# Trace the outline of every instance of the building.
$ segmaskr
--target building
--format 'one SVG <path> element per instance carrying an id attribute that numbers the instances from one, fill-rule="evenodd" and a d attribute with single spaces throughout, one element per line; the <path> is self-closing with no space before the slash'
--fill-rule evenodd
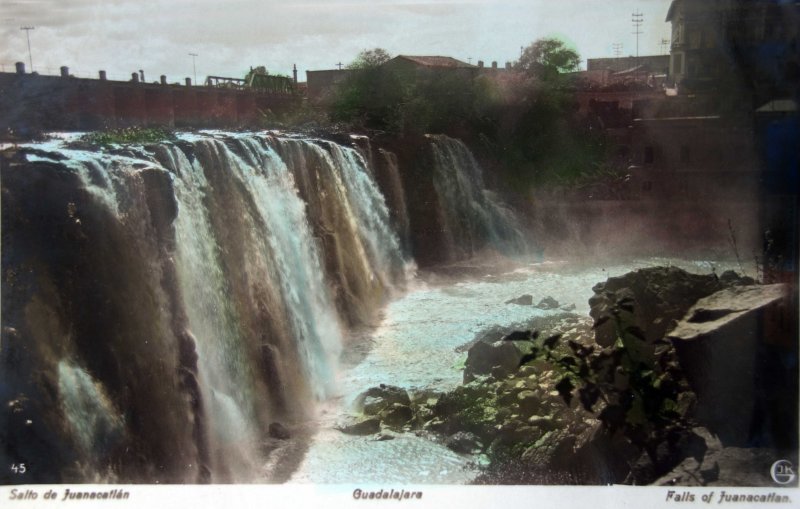
<path id="1" fill-rule="evenodd" d="M 798 35 L 800 31 L 800 3 L 793 1 L 769 0 L 672 0 L 665 20 L 671 24 L 672 31 L 669 73 L 671 82 L 692 92 L 712 90 L 723 84 L 754 88 L 757 103 L 790 93 L 789 87 L 796 86 L 796 76 L 793 83 L 787 83 L 787 72 L 796 74 L 798 66 Z"/>
<path id="2" fill-rule="evenodd" d="M 380 67 L 396 72 L 405 78 L 415 80 L 430 76 L 436 73 L 458 74 L 463 75 L 464 79 L 472 79 L 477 75 L 480 69 L 476 66 L 450 57 L 440 56 L 418 56 L 400 55 L 383 63 Z M 307 86 L 309 102 L 316 105 L 328 105 L 332 101 L 336 88 L 341 84 L 357 70 L 349 69 L 307 71 Z"/>
<path id="3" fill-rule="evenodd" d="M 649 118 L 634 119 L 630 127 L 630 172 L 634 185 L 634 189 L 641 197 L 674 200 L 748 199 L 758 190 L 761 176 L 761 167 L 757 155 L 754 132 L 751 126 L 734 123 L 722 117 L 714 116 Z"/>
<path id="4" fill-rule="evenodd" d="M 333 94 L 337 86 L 345 81 L 353 72 L 353 70 L 347 69 L 334 69 L 330 70 L 326 70 L 306 71 L 307 95 L 308 100 L 311 104 L 318 105 L 323 105 L 330 104 L 333 98 Z"/>
<path id="5" fill-rule="evenodd" d="M 670 60 L 670 55 L 646 55 L 637 57 L 633 56 L 609 58 L 596 58 L 587 60 L 587 71 L 610 71 L 613 73 L 618 73 L 638 67 L 645 66 L 652 72 L 662 74 L 667 74 L 669 70 Z"/>

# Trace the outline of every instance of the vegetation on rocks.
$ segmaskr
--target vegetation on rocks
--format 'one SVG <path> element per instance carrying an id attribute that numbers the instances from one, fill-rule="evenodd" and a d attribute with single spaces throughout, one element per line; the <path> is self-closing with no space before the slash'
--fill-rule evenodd
<path id="1" fill-rule="evenodd" d="M 126 128 L 110 129 L 100 131 L 96 131 L 85 134 L 79 140 L 92 145 L 107 146 L 117 144 L 134 144 L 157 143 L 174 140 L 175 136 L 171 130 L 155 127 L 130 127 Z"/>
<path id="2" fill-rule="evenodd" d="M 712 421 L 703 420 L 693 382 L 668 334 L 680 318 L 692 320 L 693 304 L 707 296 L 732 293 L 728 288 L 756 291 L 752 280 L 728 272 L 721 277 L 692 275 L 678 269 L 661 267 L 636 271 L 594 286 L 590 318 L 565 312 L 532 322 L 527 330 L 497 332 L 494 328 L 468 346 L 463 386 L 441 393 L 431 390 L 408 392 L 401 388 L 388 386 L 372 388 L 360 397 L 357 408 L 374 433 L 378 424 L 396 431 L 413 431 L 439 441 L 458 453 L 476 455 L 476 461 L 485 467 L 476 482 L 549 484 L 670 483 L 675 479 L 702 485 L 735 481 L 735 458 L 764 456 L 761 450 L 741 450 L 719 441 L 725 439 Z M 725 331 L 716 334 L 725 342 Z"/>

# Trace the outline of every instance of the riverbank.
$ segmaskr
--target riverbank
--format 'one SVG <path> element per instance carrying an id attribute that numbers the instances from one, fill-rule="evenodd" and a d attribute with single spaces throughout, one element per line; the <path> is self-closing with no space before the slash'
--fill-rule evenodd
<path id="1" fill-rule="evenodd" d="M 474 313 L 466 301 L 479 301 L 494 290 L 494 304 L 481 301 L 475 308 L 507 309 L 528 311 L 528 319 L 482 324 L 469 340 L 459 344 L 439 334 L 429 345 L 403 337 L 398 313 L 389 306 L 383 328 L 394 332 L 373 343 L 373 348 L 346 378 L 348 383 L 338 415 L 325 440 L 336 442 L 338 434 L 363 445 L 362 453 L 341 449 L 336 464 L 347 469 L 351 462 L 359 464 L 356 477 L 368 469 L 367 480 L 381 483 L 387 458 L 368 444 L 423 438 L 469 461 L 464 467 L 473 469 L 470 483 L 507 484 L 566 484 L 649 483 L 770 485 L 769 469 L 754 468 L 773 456 L 797 454 L 790 435 L 770 436 L 770 443 L 755 444 L 726 434 L 701 408 L 713 406 L 707 391 L 697 386 L 697 377 L 679 363 L 689 364 L 683 352 L 672 347 L 657 349 L 673 320 L 680 321 L 698 299 L 732 288 L 764 288 L 721 268 L 697 277 L 675 268 L 648 268 L 632 272 L 620 267 L 590 271 L 536 264 L 500 275 L 491 274 L 430 289 L 412 291 L 401 307 L 417 302 L 442 311 L 429 321 L 447 320 L 448 299 L 462 309 L 462 327 L 467 328 Z M 631 297 L 643 324 L 637 325 L 647 340 L 629 339 L 653 346 L 650 369 L 657 376 L 641 378 L 646 367 L 619 360 L 632 355 L 625 346 L 603 340 L 603 313 L 609 311 L 609 294 Z M 605 273 L 612 277 L 594 287 L 593 298 L 581 301 L 574 312 L 563 311 L 573 303 L 560 304 L 566 294 L 580 300 L 574 286 Z M 397 450 L 393 454 L 412 454 L 392 460 L 413 467 L 422 451 Z M 650 408 L 626 405 L 622 398 L 640 398 L 650 389 L 645 402 L 659 403 Z M 536 288 L 535 295 L 504 299 L 498 293 L 512 296 L 522 288 Z M 752 421 L 754 413 L 727 416 L 728 421 Z M 321 473 L 305 470 L 305 481 L 322 482 Z M 408 482 L 438 482 L 414 472 Z M 393 369 L 380 362 L 388 350 L 394 357 Z M 754 395 L 753 407 L 763 408 L 763 396 Z M 624 414 L 617 422 L 609 417 L 616 409 Z M 752 372 L 775 368 L 758 364 Z M 698 463 L 694 468 L 685 462 L 696 456 Z M 417 357 L 408 357 L 405 352 L 422 350 Z M 312 443 L 308 453 L 314 458 L 317 445 Z M 639 335 L 639 329 L 628 329 L 628 335 Z M 544 294 L 553 289 L 561 299 Z M 453 277 L 450 268 L 442 278 Z"/>

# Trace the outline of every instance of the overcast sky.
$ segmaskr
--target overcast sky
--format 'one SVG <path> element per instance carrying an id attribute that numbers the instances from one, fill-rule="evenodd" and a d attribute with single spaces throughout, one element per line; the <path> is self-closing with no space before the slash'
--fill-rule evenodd
<path id="1" fill-rule="evenodd" d="M 165 73 L 171 83 L 193 75 L 191 53 L 196 53 L 197 76 L 201 81 L 206 75 L 241 76 L 252 66 L 265 65 L 270 72 L 289 74 L 295 63 L 304 82 L 306 70 L 330 69 L 340 62 L 346 65 L 362 50 L 381 46 L 393 54 L 451 56 L 466 61 L 512 61 L 519 56 L 520 48 L 541 37 L 556 35 L 572 44 L 584 59 L 613 56 L 613 43 L 623 43 L 623 55 L 634 54 L 636 43 L 630 16 L 636 9 L 644 14 L 639 55 L 662 53 L 660 41 L 670 36 L 669 24 L 664 22 L 670 0 L 260 0 L 0 0 L 0 62 L 7 73 L 13 70 L 14 61 L 29 61 L 25 33 L 19 27 L 34 26 L 30 34 L 33 68 L 43 74 L 57 74 L 59 66 L 67 64 L 74 75 L 94 78 L 100 69 L 106 70 L 110 79 L 128 79 L 133 71 L 143 69 L 148 82 Z"/>

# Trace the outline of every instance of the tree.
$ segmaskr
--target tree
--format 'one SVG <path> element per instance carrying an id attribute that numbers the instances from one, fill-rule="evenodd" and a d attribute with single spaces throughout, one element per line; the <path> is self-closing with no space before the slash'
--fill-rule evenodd
<path id="1" fill-rule="evenodd" d="M 266 68 L 267 67 L 263 66 L 258 66 L 254 68 L 251 67 L 247 74 L 246 74 L 244 78 L 246 83 L 250 83 L 253 76 L 256 75 L 269 75 L 269 73 Z"/>
<path id="2" fill-rule="evenodd" d="M 519 61 L 515 62 L 514 68 L 544 79 L 557 77 L 559 73 L 577 71 L 581 59 L 577 52 L 567 47 L 564 42 L 554 38 L 544 38 L 537 40 L 524 49 Z"/>
<path id="3" fill-rule="evenodd" d="M 348 69 L 359 69 L 370 68 L 379 66 L 387 61 L 391 58 L 390 54 L 385 50 L 381 48 L 376 48 L 369 50 L 364 50 L 357 56 L 355 60 L 348 65 Z"/>

